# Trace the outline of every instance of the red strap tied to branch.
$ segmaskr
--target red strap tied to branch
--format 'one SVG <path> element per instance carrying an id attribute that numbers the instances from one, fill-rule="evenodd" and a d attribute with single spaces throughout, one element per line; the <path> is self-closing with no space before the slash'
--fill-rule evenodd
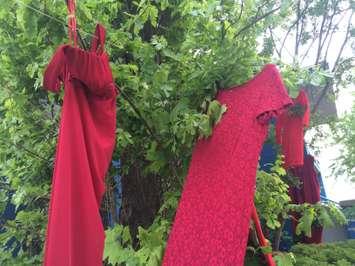
<path id="1" fill-rule="evenodd" d="M 262 247 L 267 247 L 268 245 L 267 241 L 264 236 L 260 222 L 255 205 L 256 204 L 253 204 L 252 211 L 252 219 L 254 223 L 258 239 L 261 246 Z M 264 254 L 264 256 L 269 266 L 276 266 L 275 262 L 273 259 L 272 254 L 268 253 L 269 254 Z"/>
<path id="2" fill-rule="evenodd" d="M 75 5 L 75 0 L 67 0 L 68 16 L 68 27 L 69 41 L 71 41 L 76 48 L 77 45 L 77 27 L 75 13 L 76 3 Z"/>

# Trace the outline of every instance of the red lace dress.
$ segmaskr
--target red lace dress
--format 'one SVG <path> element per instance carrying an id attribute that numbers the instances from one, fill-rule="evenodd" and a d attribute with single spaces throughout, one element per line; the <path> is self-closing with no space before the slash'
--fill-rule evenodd
<path id="1" fill-rule="evenodd" d="M 299 104 L 298 105 L 304 108 L 304 115 L 296 115 L 289 112 L 285 112 L 277 119 L 276 124 L 276 139 L 277 143 L 281 145 L 282 152 L 284 156 L 285 163 L 284 164 L 286 169 L 298 166 L 302 166 L 304 161 L 304 128 L 309 126 L 310 114 L 310 110 L 308 98 L 304 90 L 301 89 L 297 98 L 293 99 L 293 105 Z"/>
<path id="2" fill-rule="evenodd" d="M 59 92 L 62 82 L 64 86 L 64 99 L 61 114 L 61 118 L 52 184 L 52 189 L 49 212 L 45 249 L 44 265 L 53 266 L 95 266 L 102 265 L 102 255 L 104 243 L 104 231 L 99 212 L 100 203 L 105 189 L 104 177 L 109 166 L 115 143 L 116 113 L 116 99 L 117 91 L 114 84 L 107 54 L 103 51 L 104 47 L 105 29 L 98 24 L 92 43 L 91 51 L 86 51 L 67 45 L 60 46 L 55 53 L 44 74 L 44 87 L 53 92 Z"/>
<path id="3" fill-rule="evenodd" d="M 219 92 L 217 99 L 229 108 L 215 128 L 211 138 L 199 140 L 194 149 L 190 166 L 171 232 L 162 265 L 195 265 L 214 265 L 243 265 L 248 236 L 255 185 L 255 179 L 259 155 L 262 144 L 267 134 L 268 120 L 286 106 L 292 103 L 285 89 L 279 73 L 275 65 L 270 64 L 265 66 L 259 74 L 243 85 Z"/>

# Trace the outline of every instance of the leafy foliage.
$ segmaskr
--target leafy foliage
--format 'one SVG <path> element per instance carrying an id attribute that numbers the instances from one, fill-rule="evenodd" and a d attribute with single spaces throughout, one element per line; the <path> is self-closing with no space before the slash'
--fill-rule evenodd
<path id="1" fill-rule="evenodd" d="M 296 229 L 296 234 L 300 234 L 303 232 L 306 236 L 311 237 L 311 226 L 314 224 L 319 224 L 324 227 L 332 227 L 336 224 L 345 224 L 346 220 L 344 215 L 339 208 L 332 203 L 321 203 L 311 204 L 306 203 L 298 205 L 291 204 L 288 210 L 297 212 L 302 215 L 299 219 Z"/>
<path id="2" fill-rule="evenodd" d="M 132 240 L 128 228 L 121 225 L 117 225 L 112 229 L 107 230 L 106 233 L 104 259 L 107 258 L 107 262 L 113 265 L 123 263 L 126 265 L 147 265 L 156 266 L 161 264 L 163 253 L 172 221 L 178 201 L 179 195 L 178 193 L 166 193 L 164 203 L 158 213 L 152 225 L 147 230 L 139 226 L 138 235 L 140 246 L 138 250 L 134 250 L 132 247 Z"/>
<path id="3" fill-rule="evenodd" d="M 341 144 L 339 155 L 332 166 L 334 172 L 337 176 L 341 176 L 345 174 L 349 177 L 350 180 L 355 181 L 355 144 L 354 146 L 355 140 L 355 106 L 353 106 L 352 111 L 344 117 L 337 123 L 333 125 L 332 131 L 335 137 L 335 142 Z"/>
<path id="4" fill-rule="evenodd" d="M 350 206 L 352 207 L 347 207 L 343 209 L 343 212 L 347 220 L 355 220 L 355 206 Z"/>
<path id="5" fill-rule="evenodd" d="M 278 253 L 275 257 L 274 255 L 274 259 L 277 266 L 291 266 L 295 265 L 296 261 L 296 260 L 293 254 L 291 253 Z"/>
<path id="6" fill-rule="evenodd" d="M 256 37 L 266 22 L 255 23 L 253 15 L 258 11 L 260 15 L 271 9 L 273 4 L 261 1 L 245 3 L 241 16 L 235 17 L 242 7 L 233 1 L 129 1 L 123 2 L 108 0 L 100 1 L 86 0 L 77 5 L 77 16 L 84 41 L 88 41 L 96 18 L 107 27 L 108 42 L 106 46 L 111 59 L 114 76 L 123 95 L 118 100 L 117 155 L 128 154 L 123 170 L 123 176 L 139 164 L 145 175 L 152 173 L 163 181 L 163 192 L 179 187 L 185 175 L 193 144 L 197 138 L 210 136 L 214 125 L 226 110 L 213 99 L 218 88 L 241 83 L 250 77 L 262 64 L 256 52 Z M 19 208 L 25 205 L 25 211 L 18 212 L 15 221 L 4 224 L 8 234 L 3 234 L 5 244 L 14 234 L 21 243 L 21 256 L 23 265 L 41 255 L 43 243 L 54 154 L 62 95 L 47 94 L 41 87 L 44 69 L 57 46 L 66 41 L 66 30 L 65 26 L 66 10 L 64 1 L 32 0 L 17 1 L 1 1 L 0 22 L 0 61 L 2 89 L 0 93 L 0 170 L 4 180 L 0 194 L 3 199 L 9 191 L 14 193 L 12 202 Z M 0 257 L 6 266 L 12 255 L 5 255 Z M 10 249 L 3 254 L 10 254 L 14 247 Z M 139 231 L 143 238 L 145 230 Z M 23 222 L 26 213 L 27 223 Z"/>
<path id="7" fill-rule="evenodd" d="M 288 206 L 291 200 L 288 194 L 288 190 L 289 186 L 282 180 L 282 176 L 286 175 L 286 171 L 282 168 L 281 164 L 282 162 L 280 157 L 276 162 L 276 163 L 271 169 L 271 174 L 263 171 L 258 171 L 257 176 L 257 187 L 255 195 L 255 203 L 257 207 L 258 211 L 260 215 L 266 223 L 267 227 L 271 229 L 275 229 L 281 226 L 280 221 L 280 217 L 284 218 L 288 218 Z"/>
<path id="8" fill-rule="evenodd" d="M 255 195 L 255 201 L 260 217 L 266 221 L 266 225 L 271 229 L 278 229 L 281 225 L 279 221 L 280 216 L 284 218 L 289 217 L 291 211 L 299 213 L 300 217 L 296 230 L 298 234 L 303 233 L 310 237 L 312 225 L 316 223 L 326 227 L 332 226 L 336 223 L 345 224 L 345 219 L 341 212 L 336 206 L 329 204 L 323 204 L 319 203 L 314 205 L 308 204 L 296 205 L 292 204 L 287 192 L 289 186 L 280 178 L 285 175 L 285 170 L 281 167 L 282 161 L 280 158 L 273 167 L 271 174 L 261 171 L 257 173 L 257 189 Z M 179 196 L 178 192 L 169 192 L 165 194 L 164 203 L 158 213 L 152 225 L 147 229 L 140 227 L 138 231 L 138 235 L 140 246 L 136 251 L 132 247 L 132 240 L 129 234 L 128 228 L 121 225 L 117 225 L 112 229 L 106 230 L 106 238 L 104 258 L 113 265 L 123 263 L 126 265 L 160 265 L 168 235 L 173 219 L 178 202 Z M 274 257 L 277 264 L 283 266 L 294 265 L 295 259 L 291 253 L 276 253 Z M 249 257 L 247 265 L 252 264 L 253 259 Z M 264 251 L 258 248 L 255 252 L 263 253 Z M 269 246 L 267 252 L 271 251 Z"/>
<path id="9" fill-rule="evenodd" d="M 296 259 L 296 265 L 309 266 L 317 265 L 324 266 L 334 265 L 341 266 L 349 266 L 355 264 L 355 240 L 349 240 L 347 241 L 331 243 L 316 245 L 305 245 L 303 244 L 295 245 L 291 250 L 294 255 Z"/>
<path id="10" fill-rule="evenodd" d="M 296 234 L 306 233 L 307 237 L 311 235 L 312 224 L 317 223 L 325 227 L 331 227 L 337 224 L 345 224 L 346 220 L 340 209 L 331 203 L 324 203 L 310 204 L 306 203 L 302 204 L 292 204 L 288 193 L 289 187 L 285 179 L 286 172 L 282 166 L 282 159 L 280 155 L 271 169 L 271 173 L 267 173 L 263 171 L 258 171 L 257 176 L 257 187 L 254 200 L 259 214 L 264 221 L 266 221 L 266 226 L 273 230 L 281 226 L 280 220 L 281 221 L 291 216 L 294 220 L 295 218 L 290 213 L 295 212 L 300 216 L 296 230 Z"/>

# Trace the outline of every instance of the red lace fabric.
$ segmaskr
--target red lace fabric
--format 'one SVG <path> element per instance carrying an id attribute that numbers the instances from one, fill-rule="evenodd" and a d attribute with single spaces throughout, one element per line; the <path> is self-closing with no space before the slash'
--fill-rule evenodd
<path id="1" fill-rule="evenodd" d="M 287 105 L 292 103 L 285 89 L 279 73 L 275 65 L 270 64 L 265 66 L 259 74 L 243 85 L 219 92 L 217 99 L 228 108 L 220 122 L 214 129 L 213 135 L 209 138 L 199 140 L 194 148 L 191 163 L 168 242 L 163 262 L 166 266 L 179 265 L 214 265 L 243 265 L 244 258 L 247 242 L 254 193 L 256 172 L 260 150 L 267 133 L 269 119 Z"/>
<path id="2" fill-rule="evenodd" d="M 107 54 L 103 52 L 103 46 L 105 35 L 105 29 L 98 24 L 91 51 L 86 51 L 66 45 L 60 46 L 55 53 L 44 74 L 44 87 L 53 92 L 59 92 L 62 82 L 65 86 L 64 95 L 53 177 L 45 250 L 44 265 L 53 266 L 93 266 L 102 265 L 102 255 L 104 243 L 104 231 L 99 212 L 99 207 L 105 188 L 104 178 L 110 163 L 115 143 L 116 113 L 116 89 L 114 85 Z"/>
<path id="3" fill-rule="evenodd" d="M 310 110 L 308 98 L 304 90 L 301 89 L 297 98 L 293 99 L 293 105 L 299 104 L 298 105 L 304 107 L 304 114 L 302 115 L 291 114 L 290 112 L 285 112 L 277 119 L 276 124 L 276 141 L 281 147 L 285 162 L 284 163 L 286 169 L 297 166 L 302 166 L 304 161 L 304 127 L 309 127 L 310 114 Z"/>

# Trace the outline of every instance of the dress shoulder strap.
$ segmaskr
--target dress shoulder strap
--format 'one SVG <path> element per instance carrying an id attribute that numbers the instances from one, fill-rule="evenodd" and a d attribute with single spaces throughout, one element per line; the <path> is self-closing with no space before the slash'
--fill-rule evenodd
<path id="1" fill-rule="evenodd" d="M 75 48 L 77 45 L 77 27 L 76 18 L 75 14 L 76 4 L 75 0 L 66 0 L 67 7 L 68 11 L 68 30 L 69 40 L 74 46 Z"/>
<path id="2" fill-rule="evenodd" d="M 91 42 L 91 50 L 92 52 L 96 52 L 98 54 L 102 54 L 104 51 L 105 39 L 106 35 L 106 31 L 104 27 L 100 24 L 97 24 L 95 32 Z"/>

